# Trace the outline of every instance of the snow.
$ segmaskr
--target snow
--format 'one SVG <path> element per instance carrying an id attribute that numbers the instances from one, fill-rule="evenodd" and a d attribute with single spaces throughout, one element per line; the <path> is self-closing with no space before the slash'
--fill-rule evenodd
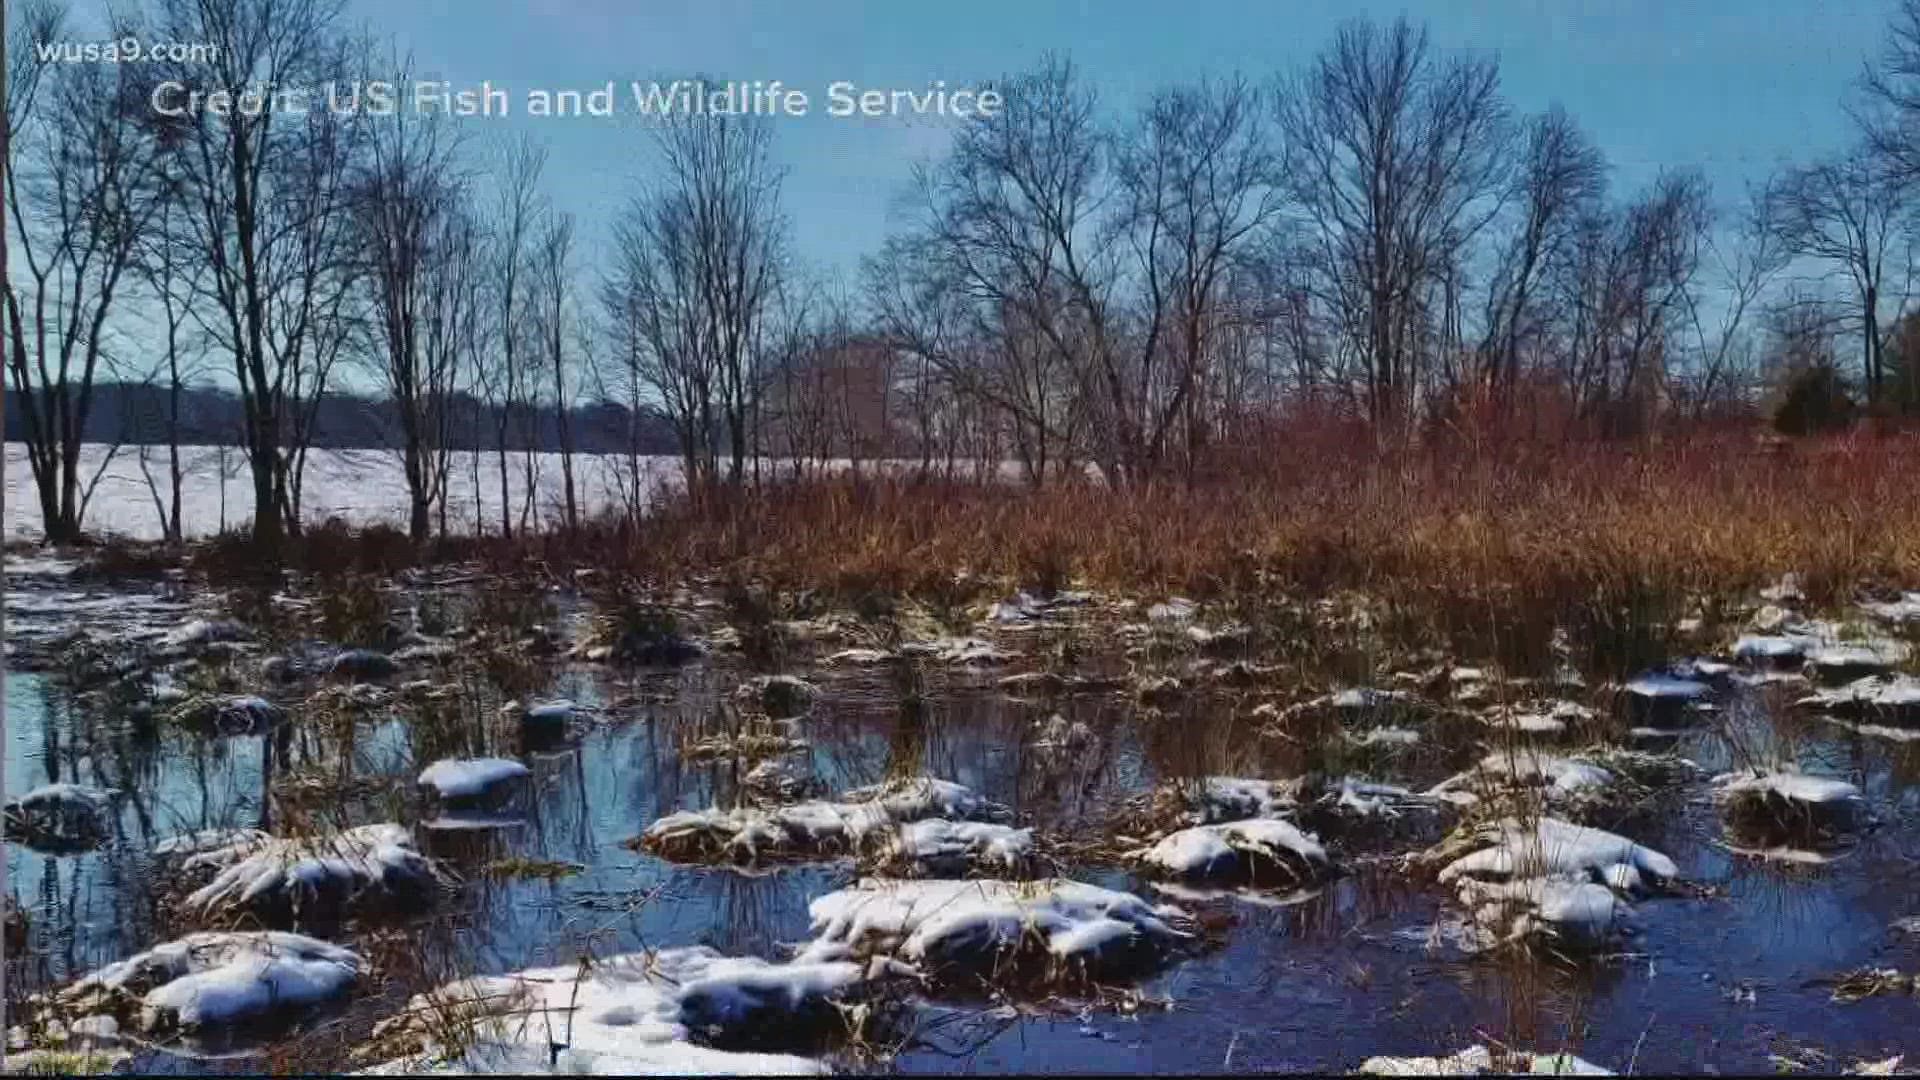
<path id="1" fill-rule="evenodd" d="M 1154 794 L 1153 803 L 1160 807 L 1177 806 L 1180 819 L 1195 825 L 1274 815 L 1291 808 L 1295 802 L 1292 785 L 1258 779 L 1218 776 L 1202 778 L 1197 785 L 1191 781 L 1163 783 Z"/>
<path id="2" fill-rule="evenodd" d="M 1148 619 L 1155 622 L 1176 622 L 1190 620 L 1197 613 L 1198 605 L 1192 600 L 1181 597 L 1173 597 L 1164 602 L 1151 605 L 1146 612 Z"/>
<path id="3" fill-rule="evenodd" d="M 1437 875 L 1442 884 L 1464 877 L 1513 877 L 1560 876 L 1581 879 L 1607 879 L 1617 866 L 1660 880 L 1678 878 L 1679 869 L 1668 856 L 1619 835 L 1550 818 L 1542 818 L 1531 828 L 1511 818 L 1480 831 L 1474 838 L 1480 849 L 1448 863 Z"/>
<path id="4" fill-rule="evenodd" d="M 1319 700 L 1321 704 L 1329 705 L 1336 709 L 1351 711 L 1370 711 L 1413 702 L 1416 698 L 1407 691 L 1370 688 L 1348 688 Z"/>
<path id="5" fill-rule="evenodd" d="M 903 644 L 899 650 L 902 655 L 929 658 L 944 664 L 971 667 L 987 667 L 1003 665 L 1015 658 L 1014 654 L 978 638 L 959 638 L 943 637 Z"/>
<path id="6" fill-rule="evenodd" d="M 405 528 L 409 510 L 407 488 L 399 455 L 389 450 L 315 448 L 308 452 L 301 494 L 304 520 L 317 523 L 336 516 L 356 526 L 380 522 Z M 165 457 L 166 448 L 91 444 L 81 446 L 80 474 L 91 477 L 104 465 L 84 523 L 88 531 L 146 540 L 162 538 L 152 496 L 141 470 L 141 453 Z M 183 446 L 183 528 L 190 539 L 249 524 L 252 516 L 251 484 L 244 450 L 231 446 Z M 476 519 L 493 528 L 501 518 L 496 454 L 452 451 L 447 472 L 449 528 L 468 532 Z M 573 466 L 582 517 L 625 508 L 635 491 L 628 455 L 575 453 Z M 37 539 L 43 529 L 24 443 L 7 442 L 4 472 L 8 539 Z M 533 453 L 533 519 L 551 525 L 561 520 L 561 509 L 550 492 L 562 469 L 558 452 Z M 641 456 L 638 461 L 642 502 L 681 485 L 682 467 L 678 456 Z M 513 451 L 508 458 L 509 503 L 516 513 L 525 497 L 525 455 Z M 911 471 L 921 467 L 917 460 L 863 459 L 856 464 L 862 472 Z M 1008 479 L 1018 475 L 1019 464 L 1010 461 L 984 468 Z M 847 458 L 823 463 L 831 472 L 856 468 Z M 763 468 L 778 474 L 784 463 L 767 458 Z"/>
<path id="7" fill-rule="evenodd" d="M 683 860 L 722 859 L 739 863 L 753 863 L 766 858 L 827 856 L 849 852 L 868 840 L 880 838 L 902 824 L 930 818 L 975 820 L 1005 818 L 1007 811 L 953 782 L 927 778 L 914 778 L 848 791 L 838 801 L 813 800 L 782 807 L 690 810 L 673 813 L 654 821 L 641 836 L 642 846 L 665 858 Z"/>
<path id="8" fill-rule="evenodd" d="M 1877 642 L 1832 645 L 1809 652 L 1806 658 L 1808 664 L 1816 670 L 1868 673 L 1881 673 L 1905 657 L 1905 650 L 1892 642 Z"/>
<path id="9" fill-rule="evenodd" d="M 831 666 L 874 666 L 885 663 L 894 658 L 894 654 L 881 650 L 869 648 L 849 648 L 831 654 L 822 659 L 823 664 Z"/>
<path id="10" fill-rule="evenodd" d="M 1360 1074 L 1386 1076 L 1471 1076 L 1497 1072 L 1493 1053 L 1482 1045 L 1476 1045 L 1446 1057 L 1405 1057 L 1377 1056 L 1366 1059 L 1357 1070 Z M 1508 1060 L 1500 1063 L 1503 1068 L 1522 1071 L 1535 1075 L 1616 1075 L 1610 1071 L 1568 1054 L 1522 1053 L 1501 1055 Z"/>
<path id="11" fill-rule="evenodd" d="M 264 843 L 272 840 L 269 834 L 253 828 L 210 828 L 169 836 L 155 843 L 151 853 L 158 859 L 183 859 L 196 855 Z"/>
<path id="12" fill-rule="evenodd" d="M 266 699 L 255 695 L 247 695 L 218 698 L 187 696 L 184 690 L 168 681 L 164 675 L 157 675 L 154 681 L 153 698 L 157 703 L 180 702 L 169 715 L 175 722 L 209 727 L 222 734 L 254 734 L 268 730 L 285 720 L 284 710 Z"/>
<path id="13" fill-rule="evenodd" d="M 1920 592 L 1906 592 L 1899 599 L 1892 601 L 1864 603 L 1860 605 L 1868 614 L 1881 621 L 1895 623 L 1920 622 Z"/>
<path id="14" fill-rule="evenodd" d="M 1171 906 L 1154 907 L 1134 895 L 1060 878 L 1025 884 L 989 879 L 970 881 L 913 881 L 866 879 L 848 888 L 819 897 L 809 907 L 815 938 L 801 953 L 801 959 L 884 957 L 902 960 L 937 978 L 953 968 L 978 976 L 998 971 L 1006 959 L 1045 960 L 1052 975 L 1061 974 L 1060 961 L 1082 970 L 1113 968 L 1160 956 L 1191 937 L 1173 924 L 1184 920 L 1184 913 Z"/>
<path id="15" fill-rule="evenodd" d="M 165 633 L 161 638 L 161 643 L 166 646 L 176 648 L 205 645 L 211 643 L 247 640 L 249 633 L 243 625 L 232 620 L 208 619 L 192 619 Z"/>
<path id="16" fill-rule="evenodd" d="M 1369 729 L 1361 733 L 1344 732 L 1346 739 L 1354 745 L 1364 747 L 1400 747 L 1416 745 L 1420 740 L 1420 733 L 1413 729 L 1391 726 L 1384 726 Z"/>
<path id="17" fill-rule="evenodd" d="M 1797 701 L 1798 706 L 1840 712 L 1867 712 L 1876 711 L 1897 712 L 1920 709 L 1920 678 L 1906 675 L 1864 677 L 1841 687 L 1817 691 Z"/>
<path id="18" fill-rule="evenodd" d="M 530 775 L 529 767 L 517 761 L 499 758 L 445 759 L 434 762 L 420 773 L 417 782 L 420 786 L 433 788 L 443 800 L 464 800 L 478 798 L 497 786 L 521 780 Z"/>
<path id="19" fill-rule="evenodd" d="M 4 807 L 5 833 L 10 838 L 31 844 L 42 844 L 57 847 L 84 846 L 96 843 L 103 838 L 109 827 L 108 809 L 115 792 L 66 783 L 51 783 L 32 789 Z"/>
<path id="20" fill-rule="evenodd" d="M 439 881 L 435 868 L 416 848 L 405 827 L 392 823 L 362 826 L 324 837 L 274 838 L 268 841 L 244 840 L 228 847 L 204 851 L 190 857 L 182 864 L 182 871 L 217 870 L 212 880 L 186 897 L 186 908 L 205 913 L 247 908 L 265 916 L 330 917 L 344 907 L 364 901 L 407 900 L 417 898 Z"/>
<path id="21" fill-rule="evenodd" d="M 987 609 L 986 616 L 987 621 L 1004 624 L 1021 625 L 1036 623 L 1049 619 L 1064 608 L 1081 607 L 1091 602 L 1093 596 L 1086 592 L 1062 591 L 1050 597 L 1039 597 L 1021 590 L 1008 600 L 996 602 Z"/>
<path id="22" fill-rule="evenodd" d="M 881 856 L 883 864 L 921 876 L 957 877 L 981 870 L 1012 876 L 1029 866 L 1034 854 L 1033 830 L 992 823 L 929 818 L 902 825 L 897 833 L 889 838 Z"/>
<path id="23" fill-rule="evenodd" d="M 1168 835 L 1153 846 L 1134 855 L 1145 867 L 1189 879 L 1252 878 L 1274 871 L 1292 879 L 1290 884 L 1298 884 L 1324 876 L 1330 867 L 1327 852 L 1315 837 L 1282 820 L 1259 818 L 1243 821 L 1192 827 Z"/>
<path id="24" fill-rule="evenodd" d="M 761 799 L 775 801 L 801 797 L 819 786 L 819 779 L 789 757 L 775 757 L 762 760 L 743 777 L 741 782 L 744 789 Z"/>
<path id="25" fill-rule="evenodd" d="M 1733 647 L 1733 655 L 1738 659 L 1749 662 L 1758 660 L 1775 661 L 1793 659 L 1803 657 L 1810 644 L 1805 638 L 1771 635 L 1748 635 L 1738 638 Z"/>
<path id="26" fill-rule="evenodd" d="M 1442 781 L 1428 792 L 1429 796 L 1463 804 L 1475 803 L 1486 788 L 1502 789 L 1514 786 L 1542 788 L 1550 803 L 1565 804 L 1599 798 L 1615 785 L 1617 778 L 1613 772 L 1589 761 L 1545 753 L 1527 747 L 1491 752 L 1473 768 Z"/>
<path id="27" fill-rule="evenodd" d="M 863 967 L 848 961 L 773 963 L 754 958 L 728 958 L 702 946 L 600 959 L 587 969 L 572 965 L 465 979 L 414 997 L 403 1014 L 376 1031 L 376 1038 L 398 1032 L 425 1036 L 427 1050 L 368 1071 L 385 1073 L 539 1074 L 795 1075 L 826 1073 L 823 1062 L 789 1054 L 733 1051 L 713 1046 L 797 1028 L 862 981 Z M 433 1033 L 448 1026 L 429 1017 L 454 1018 L 463 1030 L 456 1046 L 439 1046 Z"/>
<path id="28" fill-rule="evenodd" d="M 1401 804 L 1421 802 L 1419 798 L 1403 787 L 1377 783 L 1348 777 L 1341 780 L 1337 792 L 1321 796 L 1324 805 L 1329 799 L 1334 810 L 1365 818 L 1398 816 Z"/>
<path id="29" fill-rule="evenodd" d="M 522 713 L 522 725 L 526 727 L 563 729 L 574 717 L 578 708 L 573 701 L 565 699 L 535 703 L 527 707 Z"/>
<path id="30" fill-rule="evenodd" d="M 1706 684 L 1665 674 L 1642 675 L 1627 683 L 1625 689 L 1628 694 L 1644 699 L 1660 701 L 1695 701 L 1705 696 L 1709 690 Z"/>
<path id="31" fill-rule="evenodd" d="M 26 555 L 8 552 L 0 562 L 4 567 L 4 574 L 11 577 L 30 578 L 34 577 L 61 578 L 72 576 L 80 567 L 80 561 L 49 554 L 38 554 Z M 9 505 L 14 505 L 11 501 L 11 492 L 9 492 Z"/>
<path id="32" fill-rule="evenodd" d="M 1618 938 L 1629 909 L 1607 884 L 1548 877 L 1533 877 L 1501 882 L 1488 882 L 1465 878 L 1458 882 L 1458 896 L 1473 911 L 1476 924 L 1497 940 L 1512 941 L 1539 934 L 1560 945 L 1586 949 L 1602 947 Z"/>
<path id="33" fill-rule="evenodd" d="M 1555 701 L 1549 705 L 1526 710 L 1498 710 L 1484 715 L 1483 720 L 1491 727 L 1523 734 L 1552 736 L 1565 733 L 1570 724 L 1588 722 L 1595 717 L 1592 709 L 1571 701 Z"/>
<path id="34" fill-rule="evenodd" d="M 1730 798 L 1746 794 L 1770 793 L 1790 801 L 1812 804 L 1830 804 L 1860 800 L 1860 791 L 1855 785 L 1840 780 L 1810 776 L 1791 772 L 1773 772 L 1758 776 L 1734 773 L 1716 778 L 1715 783 L 1719 795 Z"/>
<path id="35" fill-rule="evenodd" d="M 141 993 L 141 1028 L 149 1032 L 241 1024 L 286 1008 L 312 1005 L 342 996 L 355 984 L 364 966 L 359 957 L 348 949 L 298 934 L 274 931 L 223 931 L 194 933 L 108 965 L 62 992 L 62 998 L 70 1001 L 107 1000 L 120 993 Z"/>
<path id="36" fill-rule="evenodd" d="M 391 657 L 374 649 L 354 648 L 341 651 L 334 657 L 329 666 L 329 673 L 338 676 L 346 676 L 355 679 L 381 679 L 391 676 L 397 669 L 397 665 Z"/>

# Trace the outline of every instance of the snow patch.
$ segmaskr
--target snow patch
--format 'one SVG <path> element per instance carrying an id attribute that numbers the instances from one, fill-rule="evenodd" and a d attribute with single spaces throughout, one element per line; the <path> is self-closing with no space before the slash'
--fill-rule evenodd
<path id="1" fill-rule="evenodd" d="M 108 1012 L 113 1001 L 133 997 L 139 1001 L 141 1028 L 149 1034 L 252 1023 L 272 1014 L 317 1004 L 342 996 L 354 985 L 365 965 L 351 950 L 298 934 L 273 931 L 222 931 L 190 934 L 107 966 L 60 992 L 61 1000 L 89 1012 Z"/>
<path id="2" fill-rule="evenodd" d="M 930 978 L 989 977 L 1004 986 L 1008 961 L 1043 979 L 1116 977 L 1157 966 L 1171 950 L 1190 941 L 1183 912 L 1172 906 L 1155 907 L 1135 896 L 1061 878 L 1022 884 L 990 879 L 971 881 L 911 881 L 869 879 L 814 900 L 809 908 L 816 937 L 801 953 L 801 959 L 890 958 L 914 965 Z"/>

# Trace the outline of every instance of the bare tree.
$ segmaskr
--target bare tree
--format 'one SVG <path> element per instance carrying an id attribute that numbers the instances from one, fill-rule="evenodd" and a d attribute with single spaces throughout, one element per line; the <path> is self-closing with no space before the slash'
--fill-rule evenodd
<path id="1" fill-rule="evenodd" d="M 316 402 L 325 387 L 318 385 L 315 346 L 329 330 L 320 324 L 341 312 L 350 218 L 341 211 L 345 160 L 353 151 L 357 126 L 324 107 L 289 116 L 277 108 L 233 109 L 222 115 L 203 110 L 176 117 L 168 129 L 179 148 L 168 164 L 186 181 L 197 248 L 208 259 L 206 327 L 230 361 L 241 395 L 254 500 L 253 536 L 266 565 L 277 563 L 283 534 L 298 520 L 297 479 L 285 444 L 296 406 L 290 390 L 304 377 L 306 393 Z M 161 0 L 162 30 L 172 39 L 213 45 L 210 62 L 177 65 L 167 74 L 183 97 L 194 91 L 230 94 L 234 102 L 265 87 L 319 87 L 350 72 L 348 44 L 334 34 L 342 0 Z"/>
<path id="2" fill-rule="evenodd" d="M 1711 219 L 1706 184 L 1696 172 L 1669 172 L 1658 178 L 1642 195 L 1625 207 L 1594 212 L 1582 220 L 1559 285 L 1569 321 L 1561 349 L 1565 382 L 1581 416 L 1599 422 L 1605 431 L 1622 435 L 1635 428 L 1654 406 L 1667 374 L 1666 360 L 1672 338 L 1688 308 L 1688 292 L 1694 285 L 1701 247 Z"/>
<path id="3" fill-rule="evenodd" d="M 1497 210 L 1503 179 L 1506 110 L 1498 95 L 1498 68 L 1493 60 L 1436 57 L 1425 33 L 1402 18 L 1384 29 L 1366 20 L 1347 23 L 1307 72 L 1277 93 L 1277 115 L 1290 153 L 1289 184 L 1295 207 L 1319 238 L 1318 290 L 1352 340 L 1364 368 L 1368 408 L 1375 421 L 1393 425 L 1410 412 L 1421 376 L 1422 340 L 1434 318 L 1422 295 L 1462 262 L 1462 252 Z"/>
<path id="4" fill-rule="evenodd" d="M 164 538 L 175 545 L 184 539 L 183 500 L 184 471 L 180 442 L 182 427 L 182 399 L 189 382 L 196 376 L 205 348 L 204 335 L 192 332 L 188 307 L 200 287 L 205 265 L 182 240 L 180 218 L 185 210 L 177 182 L 163 181 L 163 202 L 151 227 L 142 238 L 139 265 L 149 294 L 158 302 L 164 330 L 164 350 L 147 381 L 164 384 L 166 396 L 165 412 L 160 425 L 165 437 L 167 491 L 164 498 L 151 470 L 149 443 L 143 438 L 138 452 L 141 468 L 156 507 Z"/>
<path id="5" fill-rule="evenodd" d="M 915 177 L 921 220 L 916 235 L 896 238 L 867 268 L 870 292 L 893 344 L 939 368 L 956 385 L 1000 410 L 1031 482 L 1041 483 L 1086 427 L 1102 433 L 1095 451 L 1114 482 L 1124 481 L 1141 457 L 1142 439 L 1128 401 L 1124 340 L 1114 300 L 1118 230 L 1102 211 L 1109 140 L 1099 127 L 1095 97 L 1066 60 L 1049 56 L 1037 71 L 1007 81 L 1004 109 L 990 120 L 959 129 L 949 158 Z"/>
<path id="6" fill-rule="evenodd" d="M 616 268 L 602 296 L 625 347 L 647 379 L 678 433 L 689 485 L 696 490 L 717 481 L 723 443 L 728 457 L 727 480 L 737 486 L 743 479 L 746 453 L 756 439 L 750 429 L 762 383 L 757 363 L 764 355 L 764 322 L 776 292 L 786 230 L 778 202 L 783 173 L 771 160 L 771 127 L 764 118 L 700 113 L 669 117 L 655 133 L 662 160 L 662 179 L 635 197 L 615 227 Z"/>
<path id="7" fill-rule="evenodd" d="M 1567 114 L 1556 106 L 1526 123 L 1510 199 L 1519 209 L 1512 230 L 1498 247 L 1480 347 L 1480 378 L 1497 403 L 1506 404 L 1519 377 L 1523 347 L 1543 335 L 1542 284 L 1551 278 L 1570 251 L 1579 221 L 1594 210 L 1605 193 L 1605 159 Z"/>
<path id="8" fill-rule="evenodd" d="M 352 188 L 352 215 L 358 227 L 360 276 L 366 285 L 378 343 L 375 367 L 393 401 L 400 437 L 399 453 L 409 496 L 409 536 L 416 544 L 428 539 L 435 507 L 444 503 L 445 462 L 454 392 L 460 371 L 466 281 L 474 253 L 474 229 L 461 210 L 468 194 L 457 169 L 458 137 L 438 115 L 419 116 L 403 110 L 371 128 L 366 161 Z"/>
<path id="9" fill-rule="evenodd" d="M 1750 314 L 1792 259 L 1772 216 L 1780 205 L 1771 182 L 1748 191 L 1746 202 L 1726 236 L 1709 236 L 1707 247 L 1716 277 L 1719 319 L 1710 326 L 1700 296 L 1692 289 L 1684 296 L 1699 358 L 1693 387 L 1694 417 L 1700 419 L 1717 400 L 1742 393 L 1741 375 L 1752 376 L 1752 344 L 1745 328 Z"/>
<path id="10" fill-rule="evenodd" d="M 9 85 L 6 196 L 13 237 L 25 272 L 25 297 L 10 279 L 7 298 L 8 376 L 16 398 L 47 542 L 78 540 L 91 483 L 81 476 L 80 454 L 93 404 L 94 382 L 107 356 L 108 315 L 131 282 L 141 237 L 161 205 L 157 143 L 139 115 L 148 90 L 141 70 L 131 65 L 69 65 L 43 75 L 33 61 L 13 70 L 19 85 Z M 28 44 L 57 30 L 58 13 L 46 8 L 28 12 Z"/>
<path id="11" fill-rule="evenodd" d="M 1206 442 L 1208 420 L 1204 414 L 1215 335 L 1223 331 L 1229 310 L 1222 300 L 1230 273 L 1249 253 L 1253 240 L 1278 211 L 1277 162 L 1265 136 L 1256 95 L 1245 81 L 1235 78 L 1162 91 L 1150 101 L 1116 151 L 1115 164 L 1122 205 L 1121 218 L 1139 294 L 1134 369 L 1119 408 L 1134 414 L 1128 426 L 1138 432 L 1136 469 L 1147 475 L 1157 472 L 1176 422 L 1185 426 L 1189 464 Z"/>
<path id="12" fill-rule="evenodd" d="M 523 295 L 532 232 L 541 209 L 538 188 L 545 161 L 545 150 L 525 137 L 505 145 L 499 170 L 493 219 L 496 231 L 487 246 L 485 256 L 489 278 L 488 298 L 493 315 L 492 325 L 499 352 L 489 354 L 475 369 L 478 387 L 491 412 L 499 489 L 501 535 L 511 538 L 513 532 L 508 455 L 509 437 L 515 422 L 525 412 L 528 378 L 522 311 L 527 302 Z M 523 456 L 523 494 L 528 499 L 534 486 L 533 440 L 526 438 Z"/>
<path id="13" fill-rule="evenodd" d="M 1862 148 L 1830 160 L 1790 170 L 1775 189 L 1772 219 L 1787 250 L 1820 266 L 1823 280 L 1843 282 L 1848 289 L 1849 307 L 1860 330 L 1863 380 L 1868 399 L 1878 401 L 1885 380 L 1887 327 L 1891 326 L 1904 306 L 1912 261 L 1908 258 L 1906 188 L 1898 169 L 1888 167 L 1887 159 Z M 1889 258 L 1905 260 L 1890 266 Z M 1884 318 L 1890 304 L 1893 318 Z"/>
<path id="14" fill-rule="evenodd" d="M 567 529 L 578 528 L 579 518 L 573 458 L 574 448 L 569 418 L 573 397 L 569 384 L 569 369 L 565 349 L 568 321 L 572 317 L 570 276 L 572 272 L 573 222 L 568 214 L 549 214 L 535 243 L 534 256 L 538 285 L 536 323 L 539 328 L 554 400 L 554 411 L 563 476 L 564 520 Z"/>

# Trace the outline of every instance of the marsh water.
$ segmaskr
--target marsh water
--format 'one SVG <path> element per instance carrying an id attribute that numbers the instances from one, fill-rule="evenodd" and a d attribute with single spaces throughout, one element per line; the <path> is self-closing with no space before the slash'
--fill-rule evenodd
<path id="1" fill-rule="evenodd" d="M 1731 766 L 1736 753 L 1791 753 L 1804 770 L 1853 780 L 1870 800 L 1879 825 L 1821 864 L 1731 854 L 1703 781 L 1670 796 L 1661 812 L 1608 826 L 1674 857 L 1690 888 L 1635 904 L 1638 933 L 1624 952 L 1581 960 L 1470 957 L 1434 946 L 1447 897 L 1394 860 L 1418 840 L 1348 859 L 1348 873 L 1314 893 L 1173 895 L 1108 859 L 1066 864 L 1067 875 L 1187 906 L 1223 929 L 1215 945 L 1148 978 L 1133 1003 L 938 998 L 922 1003 L 922 1033 L 890 1061 L 902 1072 L 1212 1072 L 1349 1070 L 1371 1054 L 1445 1054 L 1477 1042 L 1573 1052 L 1603 1067 L 1640 1073 L 1773 1071 L 1780 1058 L 1827 1071 L 1920 1049 L 1920 1001 L 1906 994 L 1835 1005 L 1820 977 L 1859 967 L 1920 968 L 1920 943 L 1889 928 L 1920 910 L 1920 745 L 1865 736 L 1788 712 L 1780 693 L 1724 684 L 1715 689 L 1715 712 L 1673 748 L 1713 772 Z M 458 893 L 427 918 L 371 931 L 357 945 L 383 967 L 379 990 L 356 1001 L 342 1023 L 365 1023 L 417 991 L 460 974 L 503 972 L 668 946 L 706 943 L 726 954 L 777 958 L 808 936 L 808 901 L 853 879 L 850 862 L 790 865 L 752 871 L 668 864 L 625 843 L 672 810 L 730 804 L 740 765 L 681 758 L 689 734 L 713 724 L 748 665 L 720 652 L 676 669 L 623 670 L 556 661 L 534 698 L 572 698 L 591 719 L 568 745 L 523 756 L 535 774 L 522 822 L 495 830 L 421 830 L 422 846 L 462 872 Z M 5 677 L 5 783 L 10 796 L 52 780 L 117 790 L 111 837 L 97 850 L 60 854 L 9 844 L 6 888 L 29 922 L 28 950 L 8 957 L 9 997 L 63 982 L 168 937 L 149 853 L 159 838 L 211 826 L 260 826 L 271 782 L 313 768 L 366 781 L 327 789 L 328 815 L 420 823 L 411 780 L 424 762 L 409 718 L 394 711 L 356 726 L 349 749 L 298 736 L 276 756 L 264 737 L 129 726 L 59 671 L 12 670 Z M 910 689 L 888 670 L 819 667 L 802 654 L 784 664 L 821 690 L 801 725 L 810 766 L 830 792 L 906 773 L 949 778 L 1015 808 L 1021 822 L 1059 836 L 1096 836 L 1126 800 L 1176 772 L 1280 776 L 1297 767 L 1299 749 L 1256 738 L 1247 718 L 1251 692 L 1207 686 L 1149 712 L 1124 690 L 1029 700 L 1008 695 L 997 681 L 1048 647 L 1035 637 L 1024 659 L 992 670 L 931 669 Z M 89 621 L 169 627 L 192 612 L 192 598 L 164 598 L 158 586 L 82 587 L 56 577 L 9 574 L 9 639 L 45 638 Z M 1372 777 L 1422 789 L 1482 755 L 1484 747 L 1431 735 L 1416 748 L 1372 762 Z M 261 1067 L 245 1053 L 210 1059 L 151 1050 L 141 1065 L 207 1072 Z M 1045 745 L 1035 734 L 1054 713 L 1085 725 L 1071 746 Z M 1097 632 L 1081 639 L 1091 665 L 1127 667 Z M 495 715 L 506 695 L 490 690 L 473 714 Z M 515 754 L 514 747 L 468 744 L 465 751 Z M 488 872 L 514 862 L 548 872 Z"/>

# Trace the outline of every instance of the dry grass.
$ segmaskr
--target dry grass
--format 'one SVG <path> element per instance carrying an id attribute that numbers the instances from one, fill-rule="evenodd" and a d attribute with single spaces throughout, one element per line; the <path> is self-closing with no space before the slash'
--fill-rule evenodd
<path id="1" fill-rule="evenodd" d="M 1616 659 L 1625 666 L 1664 653 L 1663 628 L 1699 604 L 1740 595 L 1796 570 L 1815 604 L 1839 599 L 1858 587 L 1920 581 L 1920 437 L 1861 437 L 1788 443 L 1716 435 L 1646 444 L 1534 444 L 1491 453 L 1438 449 L 1402 456 L 1313 442 L 1281 445 L 1232 477 L 1116 490 L 1092 483 L 1025 487 L 846 478 L 770 487 L 720 505 L 671 502 L 640 526 L 605 524 L 575 535 L 566 553 L 577 563 L 621 568 L 640 580 L 670 582 L 707 574 L 859 597 L 879 593 L 950 598 L 956 579 L 983 587 L 1049 588 L 1065 581 L 1135 594 L 1247 600 L 1279 594 L 1312 598 L 1353 590 L 1371 596 L 1441 641 L 1485 646 L 1517 670 L 1539 667 L 1553 625 L 1568 626 L 1590 661 Z"/>

